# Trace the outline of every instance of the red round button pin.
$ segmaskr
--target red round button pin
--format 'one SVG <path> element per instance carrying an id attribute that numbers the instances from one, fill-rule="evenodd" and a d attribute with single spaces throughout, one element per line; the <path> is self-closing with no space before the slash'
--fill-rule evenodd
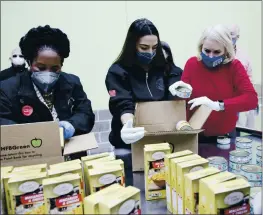
<path id="1" fill-rule="evenodd" d="M 33 112 L 33 108 L 31 106 L 27 105 L 22 107 L 22 112 L 24 116 L 30 116 Z"/>

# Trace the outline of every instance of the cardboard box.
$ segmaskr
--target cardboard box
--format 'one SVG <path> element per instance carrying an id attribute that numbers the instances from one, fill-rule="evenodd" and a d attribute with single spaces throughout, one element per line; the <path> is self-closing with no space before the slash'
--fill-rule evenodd
<path id="1" fill-rule="evenodd" d="M 12 177 L 8 180 L 8 185 L 10 193 L 11 205 L 11 214 L 44 214 L 44 198 L 42 181 L 46 178 L 47 174 L 46 172 L 42 172 L 34 175 L 27 175 Z"/>
<path id="2" fill-rule="evenodd" d="M 207 206 L 205 207 L 210 208 L 210 210 L 209 214 L 227 214 L 231 215 L 238 214 L 246 215 L 250 214 L 250 186 L 249 182 L 243 179 L 238 179 L 234 180 L 231 180 L 226 182 L 220 183 L 215 186 L 211 187 L 211 192 L 206 195 L 205 193 L 204 198 L 211 200 L 206 202 Z"/>
<path id="3" fill-rule="evenodd" d="M 108 156 L 99 158 L 92 160 L 88 160 L 83 163 L 83 171 L 84 175 L 85 187 L 86 195 L 89 195 L 90 193 L 90 189 L 88 184 L 89 182 L 89 176 L 88 169 L 92 168 L 93 164 L 100 162 L 108 161 L 112 161 L 115 160 L 115 156 L 110 155 Z"/>
<path id="4" fill-rule="evenodd" d="M 186 174 L 185 177 L 185 214 L 199 214 L 198 210 L 199 206 L 199 180 L 202 178 L 210 176 L 216 174 L 220 172 L 217 168 L 211 167 L 209 167 L 209 168 Z"/>
<path id="5" fill-rule="evenodd" d="M 48 176 L 51 177 L 56 177 L 64 175 L 75 174 L 79 174 L 80 178 L 80 193 L 82 197 L 83 200 L 85 196 L 84 181 L 84 177 L 82 172 L 82 168 L 80 164 L 78 163 L 72 163 L 71 165 L 65 166 L 64 165 L 59 167 L 60 168 L 56 168 L 50 169 L 48 171 Z"/>
<path id="6" fill-rule="evenodd" d="M 82 198 L 80 192 L 81 188 L 80 187 L 80 178 L 79 174 L 69 174 L 71 175 L 66 175 L 54 178 L 50 178 L 43 180 L 44 193 L 45 205 L 45 214 L 83 214 L 83 203 Z"/>
<path id="7" fill-rule="evenodd" d="M 118 184 L 114 184 L 110 186 L 93 194 L 86 197 L 85 196 L 84 203 L 84 214 L 88 214 L 92 215 L 97 214 L 101 214 L 101 212 L 99 210 L 99 202 L 104 201 L 106 195 L 114 196 L 117 193 L 122 189 L 126 189 L 122 186 Z"/>
<path id="8" fill-rule="evenodd" d="M 185 150 L 183 151 L 170 154 L 166 154 L 164 159 L 165 167 L 165 171 L 166 189 L 166 196 L 167 208 L 169 212 L 172 212 L 172 198 L 171 181 L 170 173 L 171 171 L 171 167 L 170 163 L 171 159 L 181 157 L 188 155 L 193 154 L 190 150 Z"/>
<path id="9" fill-rule="evenodd" d="M 88 169 L 89 181 L 88 181 L 90 193 L 92 194 L 97 192 L 113 184 L 117 183 L 121 185 L 122 186 L 124 186 L 124 183 L 122 169 L 120 165 L 113 165 L 115 166 L 111 166 L 111 168 L 106 168 L 92 169 Z"/>
<path id="10" fill-rule="evenodd" d="M 1 188 L 1 200 L 0 198 L 1 204 L 1 214 L 7 214 L 6 198 L 6 196 L 5 192 L 3 179 L 4 175 L 9 173 L 11 172 L 13 168 L 12 166 L 7 166 L 9 167 L 1 167 L 1 176 L 0 174 L 1 180 L 0 178 L 1 182 L 0 180 Z"/>
<path id="11" fill-rule="evenodd" d="M 166 198 L 166 190 L 165 185 L 166 187 L 165 178 L 165 169 L 164 158 L 166 154 L 170 153 L 170 149 L 169 145 L 155 146 L 153 144 L 153 147 L 147 146 L 144 148 L 145 170 L 145 198 L 146 200 L 150 200 L 161 199 Z"/>
<path id="12" fill-rule="evenodd" d="M 134 122 L 134 126 L 139 127 L 145 127 L 146 133 L 144 138 L 136 143 L 131 145 L 132 153 L 132 161 L 133 171 L 143 171 L 144 169 L 143 149 L 145 144 L 150 144 L 166 142 L 173 145 L 173 152 L 176 152 L 184 150 L 189 150 L 194 153 L 198 153 L 198 134 L 202 131 L 201 129 L 211 112 L 211 109 L 205 106 L 200 106 L 196 111 L 192 117 L 189 122 L 194 130 L 190 131 L 176 131 L 176 123 L 181 120 L 186 120 L 186 104 L 184 100 L 180 100 L 178 101 L 164 101 L 146 102 L 138 103 L 136 106 Z"/>
<path id="13" fill-rule="evenodd" d="M 18 167 L 13 167 L 15 168 L 11 171 L 14 173 L 15 172 L 28 171 L 38 169 L 42 170 L 40 171 L 42 172 L 46 172 L 47 170 L 47 164 L 39 164 L 35 165 L 31 165 Z"/>
<path id="14" fill-rule="evenodd" d="M 202 214 L 209 214 L 210 209 L 210 205 L 209 207 L 206 207 L 210 204 L 206 203 L 210 200 L 206 198 L 206 195 L 210 195 L 209 192 L 211 192 L 210 186 L 211 187 L 217 186 L 217 184 L 227 181 L 236 179 L 237 176 L 235 174 L 228 172 L 220 172 L 218 174 L 204 178 L 199 181 L 199 213 Z"/>
<path id="15" fill-rule="evenodd" d="M 94 164 L 92 164 L 92 168 L 104 168 L 105 170 L 105 167 L 111 168 L 112 165 L 120 165 L 122 169 L 123 177 L 123 185 L 125 188 L 125 181 L 126 181 L 125 177 L 125 173 L 124 162 L 120 159 L 115 160 L 102 162 L 97 162 Z"/>
<path id="16" fill-rule="evenodd" d="M 59 168 L 62 166 L 62 167 L 65 166 L 73 165 L 77 164 L 81 164 L 83 163 L 79 160 L 81 159 L 74 159 L 76 160 L 67 161 L 59 163 L 53 164 L 49 166 L 50 169 Z"/>
<path id="17" fill-rule="evenodd" d="M 99 209 L 101 214 L 141 214 L 140 192 L 140 190 L 134 187 L 130 186 L 123 189 L 125 190 L 120 190 L 119 192 L 112 196 L 107 196 L 104 200 L 99 203 Z"/>
<path id="18" fill-rule="evenodd" d="M 87 134 L 73 137 L 68 141 L 66 141 L 63 149 L 64 153 L 62 155 L 61 139 L 64 136 L 61 136 L 61 131 L 57 122 L 51 121 L 53 122 L 45 122 L 22 124 L 11 125 L 7 125 L 1 126 L 1 134 L 0 138 L 1 146 L 1 155 L 0 153 L 1 166 L 16 166 L 38 164 L 44 164 L 42 163 L 52 164 L 62 162 L 64 161 L 63 155 L 68 155 L 94 148 L 98 147 L 95 137 L 94 133 Z"/>
<path id="19" fill-rule="evenodd" d="M 209 162 L 207 159 L 201 158 L 202 159 L 198 159 L 186 162 L 180 163 L 177 164 L 177 184 L 176 188 L 177 194 L 177 210 L 178 214 L 184 214 L 185 212 L 185 185 L 184 181 L 185 182 L 184 178 L 185 174 L 200 170 L 209 167 Z"/>
<path id="20" fill-rule="evenodd" d="M 25 176 L 29 176 L 30 175 L 34 176 L 41 173 L 41 169 L 33 169 L 35 170 L 31 170 L 18 172 L 11 173 L 13 172 L 6 172 L 2 174 L 1 175 L 2 181 L 3 179 L 3 184 L 5 192 L 6 208 L 8 214 L 12 214 L 11 201 L 12 201 L 10 197 L 10 192 L 8 184 L 9 179 L 13 177 Z"/>
<path id="21" fill-rule="evenodd" d="M 91 155 L 89 155 L 82 157 L 81 158 L 82 163 L 84 163 L 84 162 L 97 159 L 110 156 L 110 153 L 108 152 L 104 152 L 106 153 L 102 153 Z"/>
<path id="22" fill-rule="evenodd" d="M 171 195 L 168 199 L 171 199 L 171 203 L 172 209 L 173 214 L 177 214 L 177 207 L 178 209 L 177 202 L 177 164 L 183 162 L 191 161 L 192 160 L 199 159 L 202 157 L 196 154 L 192 154 L 194 155 L 190 155 L 177 158 L 174 158 L 170 160 L 170 169 L 171 169 L 170 173 L 171 183 L 168 188 L 169 189 L 170 189 L 172 194 Z"/>
<path id="23" fill-rule="evenodd" d="M 12 171 L 14 167 L 13 166 L 9 166 L 3 167 L 1 165 L 1 176 L 3 172 L 4 173 L 8 173 L 12 172 Z"/>

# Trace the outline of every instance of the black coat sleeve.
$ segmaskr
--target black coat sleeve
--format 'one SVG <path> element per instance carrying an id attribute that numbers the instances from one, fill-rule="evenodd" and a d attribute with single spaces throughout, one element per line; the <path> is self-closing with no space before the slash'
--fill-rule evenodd
<path id="1" fill-rule="evenodd" d="M 79 78 L 75 75 L 76 81 L 76 83 L 74 87 L 73 94 L 74 101 L 73 114 L 67 121 L 71 123 L 75 129 L 76 130 L 75 135 L 85 134 L 90 132 L 93 128 L 95 121 L 95 116 L 92 109 L 91 102 L 87 97 L 86 93 L 84 92 L 83 87 L 81 83 Z"/>
<path id="2" fill-rule="evenodd" d="M 181 68 L 174 65 L 172 65 L 171 68 L 170 72 L 168 74 L 168 78 L 167 82 L 168 88 L 169 89 L 170 86 L 176 82 L 181 80 L 181 78 L 183 70 Z M 178 98 L 180 97 L 174 96 L 172 95 L 169 90 L 168 91 L 168 100 L 180 99 Z"/>
<path id="3" fill-rule="evenodd" d="M 9 87 L 12 86 L 15 88 L 14 84 L 9 85 L 10 81 L 6 82 L 0 81 L 0 125 L 6 125 L 17 124 L 15 121 L 15 115 L 13 109 L 12 99 L 6 94 L 5 89 L 8 89 L 5 87 Z"/>
<path id="4" fill-rule="evenodd" d="M 124 113 L 130 113 L 134 114 L 135 108 L 135 102 L 134 104 L 130 83 L 128 77 L 128 73 L 122 68 L 118 65 L 114 64 L 109 70 L 107 74 L 105 82 L 107 90 L 108 91 L 110 95 L 109 104 L 109 109 L 112 115 L 115 116 L 121 117 Z"/>

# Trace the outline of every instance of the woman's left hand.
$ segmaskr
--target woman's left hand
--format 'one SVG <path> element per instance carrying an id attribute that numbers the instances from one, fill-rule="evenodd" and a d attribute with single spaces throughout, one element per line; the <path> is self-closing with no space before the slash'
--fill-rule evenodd
<path id="1" fill-rule="evenodd" d="M 63 129 L 64 138 L 65 140 L 69 139 L 74 135 L 75 131 L 75 129 L 72 124 L 66 121 L 60 121 L 59 123 L 59 127 L 62 127 Z"/>
<path id="2" fill-rule="evenodd" d="M 205 105 L 215 111 L 220 111 L 220 106 L 218 101 L 213 101 L 206 97 L 198 97 L 200 98 L 196 98 L 189 101 L 188 104 L 192 104 L 190 108 L 190 110 L 191 110 L 196 107 L 201 105 Z"/>

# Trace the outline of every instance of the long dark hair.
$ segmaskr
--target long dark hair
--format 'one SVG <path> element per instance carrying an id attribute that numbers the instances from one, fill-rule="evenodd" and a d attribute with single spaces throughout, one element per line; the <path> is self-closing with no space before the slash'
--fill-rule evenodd
<path id="1" fill-rule="evenodd" d="M 114 63 L 114 64 L 117 63 L 123 66 L 129 67 L 136 63 L 136 52 L 137 52 L 136 48 L 136 44 L 141 37 L 148 35 L 153 35 L 157 36 L 158 40 L 158 44 L 156 52 L 156 55 L 151 63 L 152 65 L 160 67 L 165 67 L 165 59 L 162 50 L 161 41 L 160 43 L 159 33 L 157 29 L 153 23 L 149 20 L 144 18 L 142 19 L 138 19 L 133 22 L 130 26 L 121 52 L 118 57 Z"/>
<path id="2" fill-rule="evenodd" d="M 162 48 L 164 49 L 168 56 L 166 59 L 167 63 L 168 63 L 175 66 L 175 65 L 171 49 L 169 45 L 167 45 L 169 44 L 163 41 L 161 41 Z"/>
<path id="3" fill-rule="evenodd" d="M 169 74 L 171 71 L 173 67 L 177 67 L 174 62 L 174 61 L 171 49 L 169 45 L 167 45 L 169 44 L 163 41 L 161 41 L 162 48 L 164 49 L 168 56 L 167 55 L 166 62 L 166 72 Z"/>

